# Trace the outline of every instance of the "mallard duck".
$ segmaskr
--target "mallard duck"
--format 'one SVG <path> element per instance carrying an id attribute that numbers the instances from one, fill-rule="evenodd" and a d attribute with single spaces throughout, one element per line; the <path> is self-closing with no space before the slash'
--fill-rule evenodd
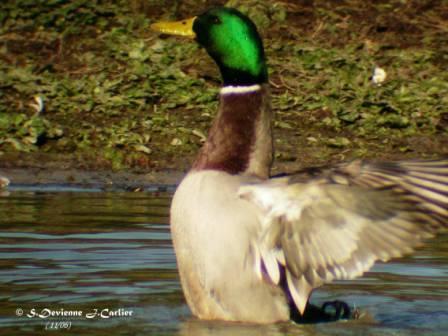
<path id="1" fill-rule="evenodd" d="M 222 7 L 209 10 L 194 18 L 177 22 L 158 22 L 151 28 L 163 33 L 181 35 L 193 38 L 203 47 L 219 67 L 223 83 L 219 96 L 219 109 L 208 136 L 191 169 L 177 188 L 171 206 L 171 231 L 182 285 L 186 300 L 193 314 L 201 319 L 270 323 L 289 320 L 295 314 L 305 315 L 312 290 L 334 280 L 356 278 L 370 269 L 377 260 L 385 261 L 409 253 L 425 239 L 448 227 L 448 160 L 383 162 L 354 161 L 346 164 L 303 170 L 293 174 L 270 178 L 270 169 L 273 158 L 272 115 L 269 102 L 268 74 L 262 41 L 253 22 L 246 16 L 234 9 Z"/>

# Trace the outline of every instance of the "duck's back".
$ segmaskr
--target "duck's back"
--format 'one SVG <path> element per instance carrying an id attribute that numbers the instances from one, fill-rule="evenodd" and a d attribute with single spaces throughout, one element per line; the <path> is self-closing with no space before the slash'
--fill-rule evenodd
<path id="1" fill-rule="evenodd" d="M 259 221 L 255 207 L 247 201 L 238 198 L 237 191 L 241 184 L 250 181 L 248 177 L 232 175 L 220 171 L 207 170 L 190 172 L 180 185 L 175 194 L 171 209 L 171 230 L 183 289 L 188 303 L 194 315 L 204 319 L 218 319 L 234 321 L 271 322 L 289 320 L 289 309 L 282 290 L 258 278 L 255 271 L 251 242 L 255 240 L 259 231 Z"/>

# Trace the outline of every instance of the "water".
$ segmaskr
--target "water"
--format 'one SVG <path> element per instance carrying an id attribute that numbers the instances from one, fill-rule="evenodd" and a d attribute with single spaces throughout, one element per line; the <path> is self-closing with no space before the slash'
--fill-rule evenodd
<path id="1" fill-rule="evenodd" d="M 171 197 L 169 192 L 100 192 L 96 189 L 84 190 L 61 188 L 21 188 L 0 195 L 0 334 L 5 335 L 47 335 L 52 331 L 66 335 L 323 335 L 408 335 L 420 333 L 427 335 L 446 335 L 448 331 L 448 235 L 442 235 L 410 257 L 378 265 L 361 279 L 336 283 L 322 287 L 313 294 L 312 301 L 317 303 L 340 298 L 361 309 L 362 319 L 355 321 L 344 321 L 314 325 L 275 324 L 266 326 L 198 321 L 192 317 L 184 301 L 176 269 L 175 258 L 170 240 L 168 211 Z M 60 316 L 65 314 L 78 316 Z"/>

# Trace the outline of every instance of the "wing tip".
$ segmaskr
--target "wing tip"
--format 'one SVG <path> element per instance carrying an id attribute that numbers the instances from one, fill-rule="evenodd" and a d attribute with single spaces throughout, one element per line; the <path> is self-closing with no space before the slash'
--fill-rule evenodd
<path id="1" fill-rule="evenodd" d="M 313 288 L 309 285 L 302 276 L 299 280 L 294 278 L 288 270 L 286 273 L 287 278 L 287 282 L 288 288 L 293 300 L 296 307 L 301 315 L 303 316 L 307 305 L 310 294 Z"/>

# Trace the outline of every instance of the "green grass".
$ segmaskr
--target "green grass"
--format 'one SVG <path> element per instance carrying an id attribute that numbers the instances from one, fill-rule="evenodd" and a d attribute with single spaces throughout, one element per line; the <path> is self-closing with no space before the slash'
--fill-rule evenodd
<path id="1" fill-rule="evenodd" d="M 156 169 L 171 168 L 184 169 L 202 143 L 217 107 L 216 101 L 220 75 L 205 53 L 194 42 L 173 38 L 162 38 L 148 30 L 149 24 L 160 17 L 181 16 L 202 11 L 206 6 L 200 3 L 169 6 L 169 1 L 162 11 L 150 2 L 145 3 L 146 11 L 136 10 L 143 2 L 118 1 L 112 4 L 96 1 L 66 0 L 42 1 L 20 0 L 3 3 L 0 18 L 0 159 L 13 161 L 16 153 L 23 153 L 31 166 L 35 157 L 41 158 L 46 153 L 57 160 L 57 155 L 71 156 L 85 167 Z M 448 142 L 446 120 L 448 108 L 447 38 L 448 26 L 437 17 L 440 7 L 422 13 L 422 32 L 404 39 L 400 32 L 368 33 L 367 29 L 391 14 L 391 7 L 385 4 L 371 5 L 377 13 L 377 21 L 364 22 L 365 28 L 354 19 L 366 14 L 368 9 L 360 9 L 357 1 L 348 1 L 334 9 L 324 2 L 316 1 L 315 8 L 298 8 L 294 2 L 230 1 L 254 18 L 264 36 L 273 92 L 272 103 L 276 113 L 277 148 L 279 161 L 296 161 L 301 154 L 310 156 L 308 162 L 319 162 L 341 154 L 354 157 L 374 157 L 404 153 L 414 156 L 446 154 L 447 148 L 437 144 Z M 386 69 L 388 78 L 381 86 L 374 85 L 369 78 L 375 65 Z M 411 137 L 423 137 L 434 142 L 434 150 L 428 154 L 428 145 L 421 147 L 405 142 Z M 403 10 L 403 16 L 395 19 L 407 24 L 419 18 Z M 35 96 L 44 101 L 44 110 L 39 114 L 33 106 Z M 303 15 L 303 23 L 293 15 Z M 397 0 L 392 6 L 401 6 Z"/>

